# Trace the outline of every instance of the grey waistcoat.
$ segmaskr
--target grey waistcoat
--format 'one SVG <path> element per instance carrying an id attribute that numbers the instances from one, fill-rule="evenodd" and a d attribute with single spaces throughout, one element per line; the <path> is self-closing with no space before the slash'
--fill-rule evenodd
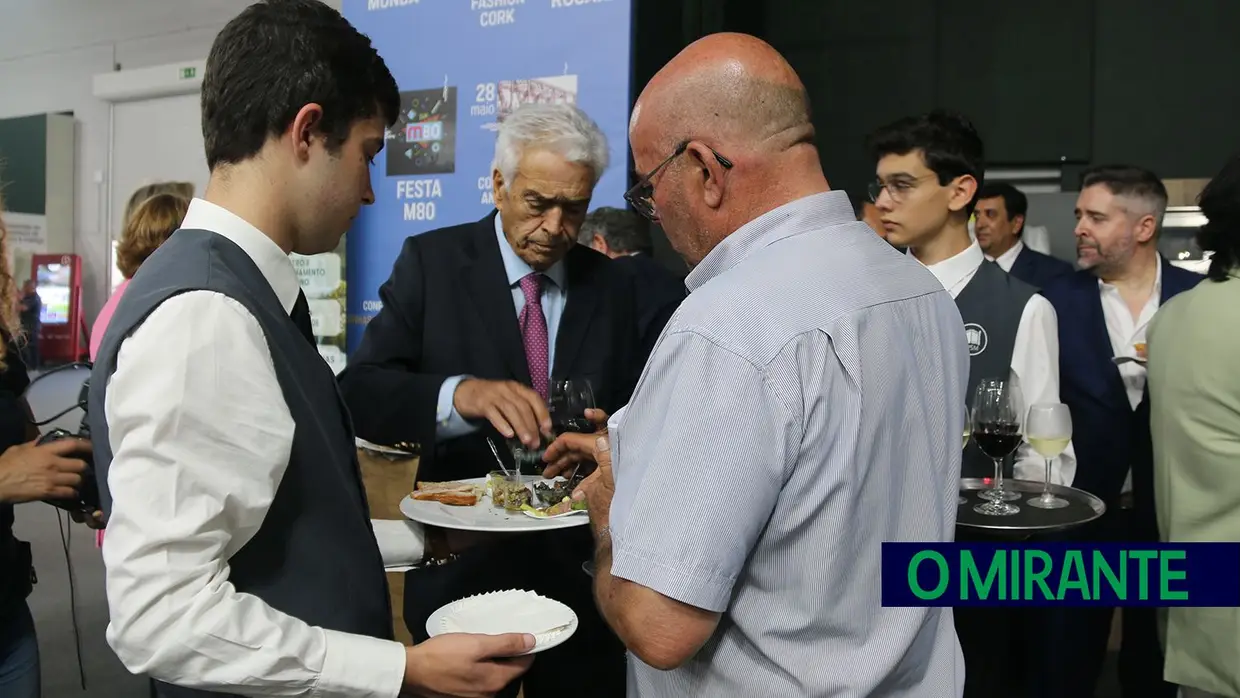
<path id="1" fill-rule="evenodd" d="M 957 297 L 956 302 L 964 323 L 970 352 L 970 369 L 967 398 L 971 409 L 975 389 L 982 380 L 988 378 L 1009 378 L 1018 325 L 1024 309 L 1030 298 L 1037 292 L 1034 287 L 1007 274 L 994 262 L 984 260 L 975 275 Z M 962 477 L 992 477 L 994 473 L 993 460 L 986 456 L 976 444 L 970 441 L 963 454 Z M 1011 463 L 1005 463 L 1005 478 L 1011 475 Z M 1027 410 L 1028 405 L 1022 405 L 1020 409 Z"/>
<path id="2" fill-rule="evenodd" d="M 89 412 L 95 463 L 105 514 L 111 514 L 112 500 L 106 479 L 113 455 L 104 410 L 108 379 L 115 369 L 118 347 L 163 301 L 183 292 L 202 290 L 216 291 L 242 304 L 256 318 L 265 335 L 282 392 L 296 425 L 289 463 L 264 522 L 253 538 L 229 560 L 231 581 L 239 591 L 256 595 L 274 608 L 317 627 L 387 639 L 392 638 L 392 620 L 383 562 L 373 532 L 357 459 L 350 419 L 337 391 L 335 377 L 318 352 L 298 330 L 260 270 L 243 250 L 222 235 L 202 230 L 179 230 L 144 263 L 131 281 L 108 326 L 92 371 Z M 211 695 L 160 683 L 158 693 L 166 698 Z"/>

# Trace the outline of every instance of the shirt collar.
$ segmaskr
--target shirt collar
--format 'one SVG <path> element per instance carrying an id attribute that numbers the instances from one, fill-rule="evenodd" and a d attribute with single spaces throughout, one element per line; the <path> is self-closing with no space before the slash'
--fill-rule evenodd
<path id="1" fill-rule="evenodd" d="M 986 260 L 979 245 L 975 240 L 971 245 L 961 252 L 943 261 L 930 265 L 923 265 L 938 279 L 945 289 L 952 289 L 976 270 Z"/>
<path id="2" fill-rule="evenodd" d="M 1018 238 L 1014 245 L 997 257 L 985 256 L 988 260 L 996 262 L 1008 269 L 1009 269 L 1024 248 L 1023 241 Z"/>
<path id="3" fill-rule="evenodd" d="M 300 292 L 300 284 L 289 256 L 270 238 L 255 227 L 227 209 L 202 199 L 193 198 L 181 225 L 182 229 L 200 229 L 216 233 L 236 244 L 249 256 L 272 288 L 286 312 L 290 314 Z"/>
<path id="4" fill-rule="evenodd" d="M 497 211 L 495 218 L 495 231 L 509 286 L 513 287 L 517 285 L 521 279 L 535 272 L 529 265 L 516 254 L 503 231 L 501 216 Z M 555 263 L 542 274 L 548 278 L 559 288 L 563 290 L 565 283 L 565 266 L 563 258 Z"/>
<path id="5" fill-rule="evenodd" d="M 857 222 L 847 193 L 831 191 L 812 195 L 790 202 L 764 214 L 742 226 L 722 240 L 686 277 L 685 286 L 692 292 L 714 278 L 729 270 L 757 251 L 781 239 L 827 227 Z"/>
<path id="6" fill-rule="evenodd" d="M 1161 288 L 1163 276 L 1163 268 L 1161 254 L 1156 252 L 1155 260 L 1156 266 L 1156 277 L 1150 298 L 1161 298 Z M 1104 281 L 1099 277 L 1098 282 L 1100 291 L 1104 292 L 1109 291 L 1114 291 L 1118 292 L 1117 287 Z"/>

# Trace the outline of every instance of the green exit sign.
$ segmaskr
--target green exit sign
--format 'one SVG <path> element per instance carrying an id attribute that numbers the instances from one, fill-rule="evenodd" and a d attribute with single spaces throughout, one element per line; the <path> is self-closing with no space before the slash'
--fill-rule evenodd
<path id="1" fill-rule="evenodd" d="M 181 79 L 195 79 L 197 71 L 196 67 L 185 67 L 181 69 Z"/>

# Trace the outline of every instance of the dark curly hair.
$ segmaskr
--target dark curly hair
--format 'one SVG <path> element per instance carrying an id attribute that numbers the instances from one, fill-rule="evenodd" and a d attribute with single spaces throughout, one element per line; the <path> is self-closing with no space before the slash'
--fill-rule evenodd
<path id="1" fill-rule="evenodd" d="M 940 186 L 945 186 L 955 178 L 967 175 L 975 179 L 980 190 L 984 183 L 985 160 L 983 140 L 973 124 L 966 116 L 946 110 L 938 109 L 923 115 L 907 117 L 882 127 L 869 135 L 865 143 L 875 162 L 888 155 L 904 155 L 920 149 L 927 168 L 937 175 Z M 978 199 L 977 194 L 965 208 L 964 213 L 971 215 Z"/>
<path id="2" fill-rule="evenodd" d="M 1232 156 L 1219 173 L 1208 183 L 1199 196 L 1198 203 L 1208 222 L 1198 231 L 1197 242 L 1202 250 L 1213 252 L 1207 278 L 1217 282 L 1227 281 L 1229 273 L 1240 264 L 1240 154 Z"/>

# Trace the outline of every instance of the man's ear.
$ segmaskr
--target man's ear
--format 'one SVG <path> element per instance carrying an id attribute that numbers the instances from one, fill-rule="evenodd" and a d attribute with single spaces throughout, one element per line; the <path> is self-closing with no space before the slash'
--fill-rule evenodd
<path id="1" fill-rule="evenodd" d="M 323 114 L 323 108 L 318 103 L 311 103 L 303 106 L 296 114 L 289 128 L 294 157 L 299 161 L 304 161 L 308 158 L 314 139 L 323 137 L 319 132 Z"/>
<path id="2" fill-rule="evenodd" d="M 721 205 L 724 194 L 724 174 L 726 170 L 710 148 L 696 142 L 690 142 L 686 149 L 686 156 L 700 179 L 704 195 L 704 201 L 710 208 L 717 208 Z"/>
<path id="3" fill-rule="evenodd" d="M 971 175 L 963 175 L 954 179 L 947 185 L 950 189 L 949 210 L 953 212 L 963 211 L 974 198 L 978 188 L 978 181 Z"/>
<path id="4" fill-rule="evenodd" d="M 503 176 L 498 168 L 493 168 L 492 175 L 493 197 L 497 208 L 503 197 L 505 189 L 505 181 Z"/>

